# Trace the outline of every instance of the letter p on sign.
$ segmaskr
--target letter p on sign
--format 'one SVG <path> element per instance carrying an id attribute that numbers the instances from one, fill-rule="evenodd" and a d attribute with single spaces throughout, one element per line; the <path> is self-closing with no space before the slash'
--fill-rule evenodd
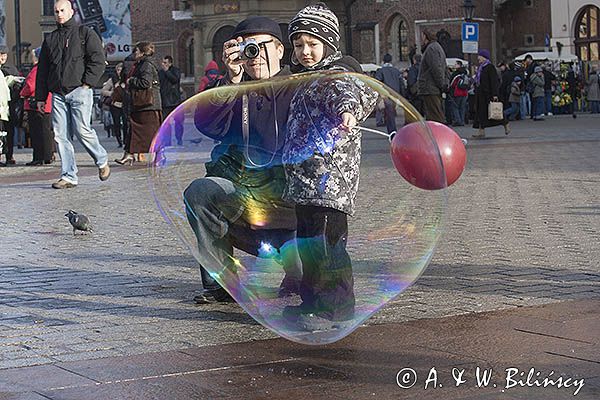
<path id="1" fill-rule="evenodd" d="M 478 23 L 463 23 L 462 28 L 462 40 L 465 41 L 478 41 L 479 34 Z"/>

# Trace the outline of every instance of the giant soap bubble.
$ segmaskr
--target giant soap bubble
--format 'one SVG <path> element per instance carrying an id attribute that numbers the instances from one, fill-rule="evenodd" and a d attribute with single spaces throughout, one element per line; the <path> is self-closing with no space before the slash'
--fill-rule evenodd
<path id="1" fill-rule="evenodd" d="M 214 88 L 190 98 L 166 118 L 152 145 L 153 156 L 150 171 L 150 185 L 163 216 L 200 264 L 256 321 L 289 340 L 309 344 L 331 343 L 344 337 L 415 282 L 428 264 L 441 234 L 447 203 L 446 178 L 438 148 L 429 129 L 419 114 L 407 101 L 378 81 L 366 75 L 320 72 Z M 441 190 L 423 190 L 407 182 L 396 170 L 390 156 L 390 143 L 376 127 L 373 116 L 375 108 L 383 109 L 385 104 L 396 109 L 398 128 L 412 122 L 411 134 L 417 134 L 436 165 L 428 178 Z M 350 112 L 359 120 L 358 127 L 348 131 L 340 127 L 342 112 Z M 183 146 L 170 146 L 174 125 L 183 120 Z"/>

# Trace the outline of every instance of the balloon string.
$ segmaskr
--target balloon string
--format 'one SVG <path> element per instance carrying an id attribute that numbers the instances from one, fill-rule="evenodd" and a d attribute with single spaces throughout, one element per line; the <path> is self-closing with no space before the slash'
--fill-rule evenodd
<path id="1" fill-rule="evenodd" d="M 354 126 L 353 128 L 380 135 L 381 136 L 383 136 L 387 138 L 391 141 L 393 137 L 393 135 L 385 133 L 381 131 L 369 128 L 358 126 Z"/>

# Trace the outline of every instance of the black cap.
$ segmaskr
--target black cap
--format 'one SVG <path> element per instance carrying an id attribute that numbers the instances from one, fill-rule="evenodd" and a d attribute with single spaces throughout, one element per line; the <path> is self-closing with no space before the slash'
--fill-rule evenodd
<path id="1" fill-rule="evenodd" d="M 392 61 L 392 56 L 388 53 L 386 53 L 383 58 L 384 63 L 391 63 Z"/>
<path id="2" fill-rule="evenodd" d="M 9 53 L 9 50 L 7 46 L 1 45 L 0 48 L 0 53 L 5 54 Z"/>
<path id="3" fill-rule="evenodd" d="M 269 18 L 260 16 L 251 16 L 240 22 L 236 27 L 231 38 L 233 39 L 239 36 L 244 37 L 242 36 L 253 34 L 268 34 L 273 36 L 283 43 L 282 34 L 280 27 L 276 22 Z"/>

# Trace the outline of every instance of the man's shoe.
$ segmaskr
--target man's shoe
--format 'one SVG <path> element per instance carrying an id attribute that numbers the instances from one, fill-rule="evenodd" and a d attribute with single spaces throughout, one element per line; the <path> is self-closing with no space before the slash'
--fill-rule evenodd
<path id="1" fill-rule="evenodd" d="M 16 160 L 13 158 L 14 159 L 7 160 L 7 164 L 11 165 L 15 165 L 16 164 Z"/>
<path id="2" fill-rule="evenodd" d="M 56 182 L 52 184 L 52 188 L 57 189 L 64 189 L 73 188 L 77 186 L 78 185 L 69 182 L 62 179 L 61 179 Z"/>
<path id="3" fill-rule="evenodd" d="M 200 294 L 194 297 L 193 299 L 196 304 L 204 304 L 227 303 L 234 303 L 235 301 L 224 289 L 220 288 L 215 290 L 205 290 Z"/>
<path id="4" fill-rule="evenodd" d="M 317 313 L 314 307 L 309 305 L 309 303 L 303 301 L 300 305 L 294 306 L 285 306 L 282 312 L 282 317 L 289 322 L 296 323 L 299 319 L 301 315 L 311 314 L 312 313 Z"/>
<path id="5" fill-rule="evenodd" d="M 286 297 L 291 296 L 295 294 L 300 294 L 300 287 L 301 279 L 299 278 L 286 276 L 282 281 L 279 288 L 278 293 L 278 297 Z"/>
<path id="6" fill-rule="evenodd" d="M 41 160 L 36 160 L 29 162 L 24 165 L 28 166 L 38 166 L 43 165 L 43 161 Z"/>
<path id="7" fill-rule="evenodd" d="M 110 176 L 111 172 L 108 163 L 106 163 L 103 167 L 99 167 L 99 179 L 102 181 L 106 181 Z"/>

